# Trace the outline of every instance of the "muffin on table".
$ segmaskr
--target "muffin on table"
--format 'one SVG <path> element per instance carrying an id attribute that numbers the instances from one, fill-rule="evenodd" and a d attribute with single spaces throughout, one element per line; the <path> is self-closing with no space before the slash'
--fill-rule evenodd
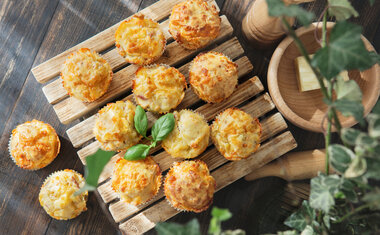
<path id="1" fill-rule="evenodd" d="M 120 151 L 125 150 L 131 147 L 139 142 L 142 137 L 135 128 L 134 123 L 134 118 L 136 106 L 132 102 L 128 101 L 118 101 L 115 103 L 109 103 L 99 111 L 96 118 L 95 125 L 93 131 L 96 138 L 101 144 L 101 149 L 108 151 Z"/>
<path id="2" fill-rule="evenodd" d="M 46 123 L 36 120 L 32 120 L 19 125 L 13 130 L 9 142 L 9 150 L 12 160 L 21 168 L 31 170 L 38 170 L 50 164 L 57 156 L 60 150 L 60 140 L 53 127 Z"/>
<path id="3" fill-rule="evenodd" d="M 129 161 L 122 158 L 118 159 L 114 167 L 112 176 L 111 177 L 113 190 L 116 192 L 121 200 L 129 204 L 136 205 L 136 206 L 147 202 L 155 196 L 158 192 L 161 185 L 161 172 L 159 166 L 151 157 L 147 157 L 143 160 Z"/>
<path id="4" fill-rule="evenodd" d="M 221 53 L 212 51 L 206 53 L 202 53 L 195 57 L 190 67 L 189 72 L 189 78 L 191 86 L 195 93 L 203 100 L 209 103 L 217 103 L 221 102 L 227 98 L 232 94 L 236 87 L 238 82 L 238 72 L 237 68 L 238 66 L 227 57 Z"/>
<path id="5" fill-rule="evenodd" d="M 175 125 L 173 130 L 162 142 L 162 147 L 174 158 L 194 158 L 201 154 L 207 147 L 209 142 L 210 132 L 210 128 L 207 123 L 203 116 L 193 111 L 189 110 L 182 110 L 178 112 L 174 110 Z"/>
<path id="6" fill-rule="evenodd" d="M 151 65 L 153 66 L 141 67 L 136 71 L 136 75 L 132 85 L 135 100 L 142 108 L 157 113 L 166 113 L 178 106 L 185 96 L 186 81 L 184 75 L 174 68 L 166 65 Z"/>
<path id="7" fill-rule="evenodd" d="M 39 201 L 44 210 L 52 217 L 58 220 L 65 220 L 72 219 L 78 216 L 82 212 L 87 210 L 86 203 L 88 195 L 87 191 L 75 196 L 74 193 L 85 185 L 85 181 L 81 174 L 69 169 L 64 170 L 55 172 L 48 177 L 47 177 L 42 186 L 39 195 Z"/>
<path id="8" fill-rule="evenodd" d="M 120 24 L 115 34 L 115 43 L 119 53 L 127 62 L 140 65 L 145 65 L 150 64 L 160 58 L 164 51 L 166 46 L 166 40 L 165 36 L 158 23 L 150 19 L 146 18 L 143 14 L 139 13 L 140 14 L 136 14 Z"/>
<path id="9" fill-rule="evenodd" d="M 171 206 L 178 210 L 183 211 L 201 212 L 207 209 L 212 204 L 213 196 L 216 186 L 215 179 L 211 176 L 207 165 L 203 161 L 197 160 L 189 161 L 175 162 L 169 171 L 165 179 L 164 190 L 166 197 Z"/>
<path id="10" fill-rule="evenodd" d="M 108 89 L 112 80 L 113 73 L 111 67 L 107 61 L 101 57 L 98 53 L 87 48 L 81 48 L 76 52 L 72 53 L 66 60 L 62 66 L 61 75 L 63 86 L 65 88 L 69 95 L 85 102 L 92 102 L 103 96 Z"/>
<path id="11" fill-rule="evenodd" d="M 252 153 L 256 152 L 260 145 L 260 140 L 262 131 L 260 123 L 258 119 L 237 108 L 229 108 L 218 115 L 211 126 L 211 136 L 214 143 L 219 152 L 228 160 L 240 160 L 249 157 Z"/>
<path id="12" fill-rule="evenodd" d="M 219 16 L 219 13 L 215 6 L 203 0 L 188 0 L 174 6 L 171 13 L 169 25 L 169 32 L 180 45 L 187 49 L 197 49 L 203 47 L 218 36 L 220 29 L 221 20 Z"/>

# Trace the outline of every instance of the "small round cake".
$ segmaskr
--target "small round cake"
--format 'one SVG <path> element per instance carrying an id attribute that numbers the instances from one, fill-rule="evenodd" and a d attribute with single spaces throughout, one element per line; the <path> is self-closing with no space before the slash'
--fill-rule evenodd
<path id="1" fill-rule="evenodd" d="M 173 130 L 162 142 L 162 146 L 172 157 L 177 158 L 194 158 L 201 154 L 207 147 L 209 142 L 210 132 L 210 128 L 207 123 L 203 116 L 195 112 L 188 110 L 182 110 L 179 112 L 175 111 L 174 113 L 175 122 L 175 126 Z"/>
<path id="2" fill-rule="evenodd" d="M 154 66 L 140 67 L 136 72 L 136 76 L 133 82 L 133 91 L 136 102 L 143 108 L 156 113 L 166 113 L 178 106 L 184 97 L 185 95 L 184 89 L 186 88 L 186 81 L 184 75 L 180 73 L 177 69 L 164 65 L 152 65 Z"/>
<path id="3" fill-rule="evenodd" d="M 64 89 L 65 88 L 69 95 L 85 102 L 91 102 L 101 97 L 108 89 L 112 80 L 113 73 L 111 67 L 107 61 L 102 58 L 99 54 L 86 48 L 81 48 L 76 52 L 71 54 L 66 60 L 62 67 L 61 76 Z"/>
<path id="4" fill-rule="evenodd" d="M 142 14 L 136 14 L 120 24 L 115 34 L 116 47 L 117 47 L 120 55 L 125 58 L 127 62 L 140 65 L 146 65 L 151 63 L 157 60 L 163 53 L 165 49 L 166 43 L 166 39 L 163 32 L 160 28 L 159 24 L 152 20 L 147 18 Z"/>
<path id="5" fill-rule="evenodd" d="M 238 66 L 227 57 L 220 53 L 211 51 L 210 52 L 204 53 L 199 54 L 193 61 L 190 67 L 189 72 L 189 77 L 191 86 L 196 94 L 203 100 L 209 103 L 216 103 L 221 102 L 230 96 L 236 88 L 238 80 L 238 72 L 237 68 Z"/>
<path id="6" fill-rule="evenodd" d="M 112 181 L 112 187 L 114 191 L 118 194 L 122 201 L 136 206 L 144 203 L 148 201 L 154 197 L 158 193 L 161 183 L 161 172 L 159 166 L 151 157 L 147 157 L 142 160 L 133 161 L 129 161 L 122 158 L 118 159 L 115 165 L 113 170 Z"/>
<path id="7" fill-rule="evenodd" d="M 69 169 L 64 169 L 66 170 L 56 172 L 50 175 L 44 182 L 41 188 L 39 195 L 39 201 L 44 210 L 52 217 L 58 220 L 65 220 L 72 219 L 76 217 L 83 212 L 87 210 L 86 203 L 88 195 L 87 190 L 79 195 L 75 196 L 74 193 L 85 185 L 85 181 L 81 174 Z"/>
<path id="8" fill-rule="evenodd" d="M 98 113 L 93 131 L 96 138 L 101 144 L 101 149 L 108 151 L 120 151 L 125 150 L 133 146 L 139 142 L 142 137 L 135 128 L 134 123 L 134 118 L 136 106 L 132 102 L 128 101 L 118 101 L 115 103 L 110 103 L 101 109 Z"/>
<path id="9" fill-rule="evenodd" d="M 35 120 L 23 123 L 17 126 L 12 132 L 9 143 L 9 149 L 10 155 L 14 162 L 21 168 L 31 170 L 38 170 L 50 164 L 57 156 L 60 150 L 60 140 L 53 127 L 41 121 Z"/>
<path id="10" fill-rule="evenodd" d="M 201 212 L 207 209 L 212 204 L 213 196 L 216 186 L 215 179 L 211 176 L 207 165 L 202 161 L 197 160 L 193 161 L 189 161 L 175 162 L 169 171 L 165 179 L 164 190 L 167 200 L 175 209 L 183 211 Z"/>
<path id="11" fill-rule="evenodd" d="M 188 0 L 174 6 L 171 13 L 169 25 L 169 31 L 175 40 L 186 49 L 197 49 L 203 47 L 218 36 L 220 29 L 221 20 L 219 16 L 219 13 L 215 6 L 210 4 L 206 1 L 202 0 Z"/>
<path id="12" fill-rule="evenodd" d="M 240 160 L 248 157 L 258 149 L 260 145 L 260 141 L 262 130 L 258 118 L 253 118 L 245 112 L 236 108 L 229 108 L 217 116 L 211 127 L 211 133 L 212 139 L 216 147 L 225 158 L 229 160 Z"/>

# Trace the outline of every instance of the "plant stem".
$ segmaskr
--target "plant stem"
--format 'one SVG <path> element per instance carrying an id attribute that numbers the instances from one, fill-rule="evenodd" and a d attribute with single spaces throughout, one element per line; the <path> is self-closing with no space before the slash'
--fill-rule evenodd
<path id="1" fill-rule="evenodd" d="M 337 219 L 336 223 L 340 223 L 347 219 L 348 217 L 352 216 L 352 215 L 357 213 L 371 206 L 369 205 L 371 204 L 366 204 L 362 205 L 356 208 L 342 217 L 338 220 Z"/>
<path id="2" fill-rule="evenodd" d="M 327 26 L 327 10 L 325 10 L 324 13 L 323 18 L 322 33 L 322 47 L 325 47 L 326 46 L 326 42 Z"/>

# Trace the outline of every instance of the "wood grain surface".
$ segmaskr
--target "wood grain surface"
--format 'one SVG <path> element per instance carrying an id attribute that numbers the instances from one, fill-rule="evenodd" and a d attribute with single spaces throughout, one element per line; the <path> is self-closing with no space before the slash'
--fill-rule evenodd
<path id="1" fill-rule="evenodd" d="M 26 0 L 21 2 L 16 0 L 1 0 L 0 5 L 0 127 L 1 136 L 0 143 L 1 156 L 0 161 L 0 234 L 119 234 L 117 228 L 110 222 L 100 206 L 95 195 L 90 193 L 87 211 L 75 219 L 67 221 L 59 221 L 51 219 L 38 204 L 39 189 L 44 179 L 54 171 L 69 168 L 83 172 L 82 165 L 66 134 L 66 130 L 78 123 L 78 120 L 68 125 L 61 124 L 52 108 L 41 91 L 42 85 L 38 83 L 31 73 L 30 69 L 119 22 L 134 13 L 156 2 L 152 0 L 88 0 Z M 215 194 L 214 205 L 223 208 L 228 208 L 235 216 L 223 224 L 224 229 L 242 228 L 249 234 L 260 234 L 285 229 L 281 222 L 298 203 L 293 203 L 294 194 L 304 199 L 307 194 L 307 185 L 303 184 L 299 187 L 277 178 L 266 178 L 250 182 L 239 180 Z M 54 126 L 60 136 L 62 144 L 62 151 L 56 160 L 44 169 L 31 172 L 19 169 L 10 159 L 7 152 L 7 146 L 10 133 L 15 126 L 33 118 L 47 122 Z M 265 87 L 266 72 L 273 49 L 261 50 L 247 44 L 241 34 L 241 21 L 253 0 L 216 0 L 222 13 L 226 15 L 235 29 L 235 33 L 243 46 L 254 68 L 254 74 L 262 78 Z M 364 27 L 363 33 L 379 52 L 380 48 L 380 0 L 370 7 L 367 0 L 352 0 L 353 4 L 361 16 L 352 20 Z M 324 147 L 322 134 L 306 131 L 287 123 L 298 144 L 297 151 Z M 210 209 L 200 214 L 189 213 L 176 216 L 169 221 L 184 223 L 195 217 L 199 220 L 203 235 L 207 232 L 210 215 Z M 304 6 L 318 14 L 323 10 L 324 0 L 317 0 Z M 148 234 L 156 234 L 152 229 Z"/>

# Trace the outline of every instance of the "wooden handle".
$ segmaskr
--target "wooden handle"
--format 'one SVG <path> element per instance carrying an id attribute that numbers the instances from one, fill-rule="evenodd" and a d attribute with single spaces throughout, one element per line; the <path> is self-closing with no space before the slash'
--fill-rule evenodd
<path id="1" fill-rule="evenodd" d="M 245 179 L 249 181 L 254 180 L 261 178 L 270 176 L 274 176 L 282 178 L 289 181 L 307 179 L 315 177 L 319 171 L 324 173 L 325 169 L 325 149 L 317 149 L 315 150 L 300 152 L 295 152 L 286 154 L 282 157 L 273 162 L 262 167 L 254 171 L 246 176 Z M 330 168 L 330 172 L 332 172 L 331 167 Z"/>

